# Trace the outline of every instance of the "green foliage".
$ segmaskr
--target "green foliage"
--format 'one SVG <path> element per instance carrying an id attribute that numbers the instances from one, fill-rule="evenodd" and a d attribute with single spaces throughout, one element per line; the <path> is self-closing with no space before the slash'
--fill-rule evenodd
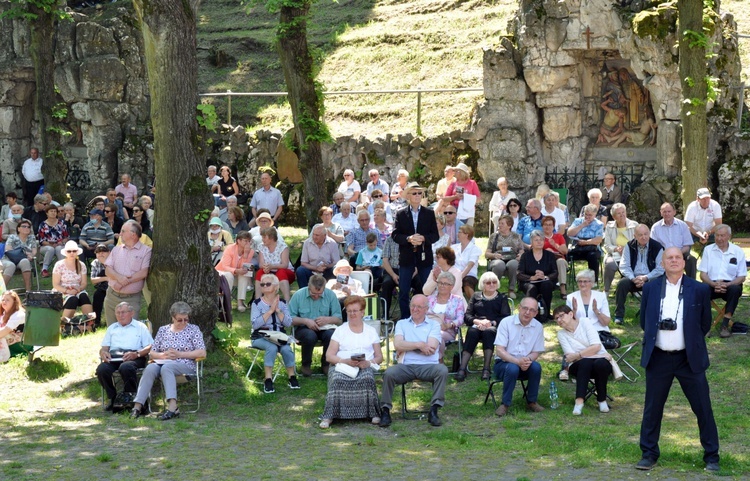
<path id="1" fill-rule="evenodd" d="M 234 330 L 225 331 L 217 327 L 211 332 L 217 346 L 233 357 L 237 354 L 237 350 L 239 347 L 239 338 Z"/>
<path id="2" fill-rule="evenodd" d="M 22 19 L 28 21 L 32 21 L 37 19 L 38 15 L 30 11 L 32 7 L 54 16 L 56 20 L 65 20 L 72 21 L 72 17 L 70 13 L 60 8 L 63 4 L 56 0 L 8 0 L 14 6 L 0 14 L 0 19 Z"/>
<path id="3" fill-rule="evenodd" d="M 212 211 L 212 209 L 204 209 L 200 211 L 194 216 L 194 219 L 200 222 L 204 222 L 208 221 Z"/>
<path id="4" fill-rule="evenodd" d="M 707 100 L 713 102 L 717 100 L 719 92 L 717 88 L 719 79 L 708 75 L 704 77 L 707 87 Z"/>
<path id="5" fill-rule="evenodd" d="M 212 104 L 199 104 L 196 108 L 200 113 L 196 116 L 198 124 L 206 130 L 210 132 L 215 132 L 218 125 L 218 116 L 216 112 L 215 106 Z"/>
<path id="6" fill-rule="evenodd" d="M 67 105 L 64 103 L 56 103 L 52 108 L 52 117 L 58 120 L 63 120 L 67 118 L 68 112 Z"/>

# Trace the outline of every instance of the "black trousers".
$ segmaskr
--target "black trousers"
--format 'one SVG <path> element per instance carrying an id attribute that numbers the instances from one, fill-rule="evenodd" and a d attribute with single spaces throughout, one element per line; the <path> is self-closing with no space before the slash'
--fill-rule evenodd
<path id="1" fill-rule="evenodd" d="M 322 341 L 323 351 L 321 362 L 322 367 L 329 364 L 326 360 L 326 353 L 335 329 L 315 331 L 305 326 L 296 326 L 295 331 L 295 337 L 301 346 L 301 360 L 302 366 L 309 367 L 312 363 L 312 356 L 313 350 L 318 341 Z"/>
<path id="2" fill-rule="evenodd" d="M 44 180 L 32 182 L 26 181 L 24 178 L 24 186 L 23 188 L 25 205 L 30 206 L 34 206 L 34 197 L 38 194 L 40 189 L 44 184 Z"/>
<path id="3" fill-rule="evenodd" d="M 142 357 L 131 361 L 109 363 L 105 362 L 100 363 L 96 370 L 97 377 L 106 392 L 108 399 L 113 400 L 117 393 L 112 376 L 118 370 L 124 384 L 124 392 L 137 392 L 138 381 L 137 378 L 137 369 L 145 368 L 147 361 L 146 357 Z"/>
<path id="4" fill-rule="evenodd" d="M 481 341 L 483 346 L 483 350 L 494 350 L 494 343 L 497 333 L 496 328 L 488 329 L 481 331 L 476 328 L 469 328 L 463 343 L 463 351 L 473 354 L 479 342 Z"/>
<path id="5" fill-rule="evenodd" d="M 675 377 L 676 377 L 697 419 L 701 444 L 704 449 L 704 462 L 709 463 L 719 463 L 719 441 L 717 428 L 713 414 L 708 383 L 704 371 L 697 373 L 692 372 L 688 363 L 686 351 L 667 352 L 655 347 L 646 370 L 646 387 L 645 402 L 640 437 L 640 445 L 644 458 L 656 460 L 661 456 L 658 443 L 665 404 Z"/>
<path id="6" fill-rule="evenodd" d="M 742 294 L 742 285 L 732 285 L 728 286 L 726 292 L 722 294 L 715 292 L 712 288 L 711 293 L 711 300 L 715 299 L 720 298 L 726 301 L 725 310 L 727 314 L 733 314 L 738 306 L 739 300 Z"/>
<path id="7" fill-rule="evenodd" d="M 553 282 L 546 280 L 547 281 L 535 282 L 521 282 L 520 285 L 522 291 L 528 296 L 537 299 L 541 297 L 543 303 L 546 310 L 546 319 L 538 319 L 543 322 L 551 318 L 551 308 L 552 296 L 555 286 Z"/>
<path id="8" fill-rule="evenodd" d="M 395 290 L 398 285 L 388 272 L 383 269 L 383 274 L 382 283 L 380 287 L 380 296 L 383 297 L 386 303 L 386 318 L 390 320 L 391 315 L 393 296 Z M 416 292 L 421 292 L 422 284 L 418 276 L 412 277 L 411 288 Z M 409 317 L 407 315 L 401 314 L 401 318 Z"/>
<path id="9" fill-rule="evenodd" d="M 588 268 L 594 271 L 595 275 L 595 282 L 598 282 L 599 268 L 599 260 L 601 256 L 599 249 L 588 249 L 589 246 L 582 246 L 587 248 L 586 250 L 582 250 L 578 246 L 569 251 L 568 259 L 572 261 L 577 260 L 586 260 L 588 264 Z"/>
<path id="10" fill-rule="evenodd" d="M 603 358 L 585 358 L 571 364 L 569 368 L 569 374 L 577 379 L 576 388 L 576 398 L 584 398 L 587 392 L 589 379 L 593 379 L 597 393 L 597 401 L 600 402 L 606 401 L 608 377 L 612 371 L 612 367 L 609 361 Z"/>

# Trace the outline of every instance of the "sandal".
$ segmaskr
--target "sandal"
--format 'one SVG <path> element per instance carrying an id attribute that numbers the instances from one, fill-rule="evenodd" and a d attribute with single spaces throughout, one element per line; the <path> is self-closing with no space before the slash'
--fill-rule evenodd
<path id="1" fill-rule="evenodd" d="M 491 373 L 489 369 L 483 369 L 481 379 L 482 381 L 486 381 L 490 379 L 491 375 Z"/>
<path id="2" fill-rule="evenodd" d="M 158 419 L 164 421 L 179 417 L 180 413 L 179 408 L 178 408 L 174 411 L 166 410 L 165 412 L 158 417 Z"/>
<path id="3" fill-rule="evenodd" d="M 140 417 L 141 415 L 141 409 L 135 408 L 134 407 L 131 411 L 130 416 L 131 419 L 136 419 Z"/>
<path id="4" fill-rule="evenodd" d="M 328 429 L 332 423 L 332 419 L 324 419 L 320 422 L 319 427 L 322 429 Z"/>
<path id="5" fill-rule="evenodd" d="M 466 369 L 459 369 L 456 374 L 454 379 L 458 382 L 462 382 L 466 379 L 467 375 L 467 373 Z"/>

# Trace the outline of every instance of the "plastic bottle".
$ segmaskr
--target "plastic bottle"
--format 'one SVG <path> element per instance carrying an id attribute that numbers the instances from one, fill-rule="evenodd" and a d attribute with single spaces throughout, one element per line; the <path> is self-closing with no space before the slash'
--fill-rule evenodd
<path id="1" fill-rule="evenodd" d="M 559 406 L 559 400 L 558 396 L 557 387 L 555 381 L 551 381 L 549 388 L 550 406 L 551 409 L 557 409 Z"/>

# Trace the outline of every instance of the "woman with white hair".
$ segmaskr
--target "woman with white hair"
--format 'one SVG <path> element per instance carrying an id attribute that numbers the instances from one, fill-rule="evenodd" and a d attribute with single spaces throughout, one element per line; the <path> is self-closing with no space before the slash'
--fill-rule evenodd
<path id="1" fill-rule="evenodd" d="M 343 174 L 344 180 L 336 190 L 344 195 L 344 201 L 356 206 L 359 201 L 361 190 L 360 184 L 354 177 L 354 172 L 350 169 L 346 169 Z"/>
<path id="2" fill-rule="evenodd" d="M 409 177 L 409 172 L 404 169 L 399 169 L 397 175 L 397 179 L 392 186 L 390 192 L 390 199 L 394 209 L 397 210 L 406 206 L 408 201 L 404 197 L 404 192 L 407 186 Z"/>
<path id="3" fill-rule="evenodd" d="M 635 221 L 627 218 L 627 213 L 626 206 L 621 203 L 614 203 L 609 210 L 613 220 L 606 223 L 604 235 L 604 248 L 607 255 L 604 264 L 604 290 L 607 295 L 609 294 L 614 277 L 619 268 L 619 263 L 624 249 L 627 243 L 634 238 L 634 233 L 638 223 Z"/>
<path id="4" fill-rule="evenodd" d="M 437 290 L 428 297 L 428 308 L 427 317 L 437 322 L 440 326 L 442 339 L 439 350 L 439 357 L 441 364 L 445 351 L 445 343 L 451 341 L 455 340 L 458 330 L 463 323 L 465 311 L 465 302 L 463 297 L 452 294 L 452 288 L 456 281 L 454 275 L 449 272 L 443 272 L 438 275 L 437 284 Z"/>
<path id="5" fill-rule="evenodd" d="M 571 261 L 580 260 L 586 260 L 589 268 L 595 272 L 596 276 L 596 280 L 598 283 L 598 275 L 599 261 L 601 257 L 600 245 L 603 239 L 604 232 L 602 222 L 597 219 L 596 215 L 599 208 L 594 204 L 589 204 L 583 207 L 582 216 L 574 221 L 567 231 L 568 235 L 574 243 L 574 247 L 569 252 L 568 257 Z"/>
<path id="6" fill-rule="evenodd" d="M 601 204 L 602 197 L 602 193 L 600 189 L 596 188 L 593 188 L 588 191 L 587 195 L 590 205 L 594 204 L 597 208 L 596 216 L 603 224 L 607 224 L 607 207 Z M 585 205 L 581 210 L 579 217 L 583 217 L 584 213 Z"/>
<path id="7" fill-rule="evenodd" d="M 511 311 L 507 297 L 499 292 L 499 279 L 494 273 L 487 271 L 479 278 L 479 291 L 474 294 L 469 301 L 464 317 L 464 322 L 469 328 L 463 344 L 463 349 L 460 367 L 455 377 L 460 383 L 467 377 L 467 366 L 480 340 L 483 346 L 484 360 L 481 380 L 486 380 L 490 378 L 497 327 L 501 320 L 511 315 Z"/>
<path id="8" fill-rule="evenodd" d="M 510 199 L 517 198 L 516 194 L 508 189 L 509 185 L 507 180 L 504 176 L 497 179 L 497 186 L 498 190 L 494 192 L 489 205 L 490 212 L 492 221 L 496 231 L 497 227 L 498 219 L 507 212 L 507 204 Z"/>

